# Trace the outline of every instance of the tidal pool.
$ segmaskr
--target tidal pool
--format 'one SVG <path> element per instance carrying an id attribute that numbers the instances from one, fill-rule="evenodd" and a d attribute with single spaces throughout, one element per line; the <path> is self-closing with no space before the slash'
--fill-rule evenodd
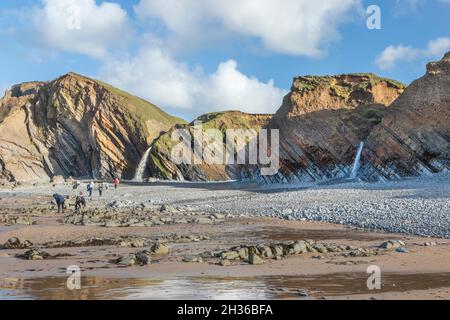
<path id="1" fill-rule="evenodd" d="M 34 279 L 0 279 L 0 299 L 43 299 L 47 300 L 76 299 L 149 299 L 174 299 L 189 300 L 196 299 L 219 300 L 223 299 L 238 300 L 289 299 L 295 298 L 299 299 L 329 297 L 344 297 L 360 294 L 370 294 L 390 292 L 402 292 L 416 290 L 427 290 L 439 288 L 450 287 L 450 273 L 400 274 L 383 274 L 382 279 L 382 289 L 378 291 L 369 291 L 366 286 L 367 274 L 359 273 L 342 273 L 314 276 L 274 276 L 253 278 L 207 277 L 157 279 L 126 279 L 122 278 L 112 279 L 89 277 L 81 277 L 81 290 L 69 290 L 66 286 L 66 278 L 58 277 L 53 277 Z M 299 291 L 307 292 L 309 297 L 301 297 Z"/>

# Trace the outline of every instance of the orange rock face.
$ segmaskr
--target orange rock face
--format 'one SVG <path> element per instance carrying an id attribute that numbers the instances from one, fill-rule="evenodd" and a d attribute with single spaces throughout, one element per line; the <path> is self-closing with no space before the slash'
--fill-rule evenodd
<path id="1" fill-rule="evenodd" d="M 406 176 L 434 173 L 450 168 L 450 53 L 447 53 L 441 61 L 428 64 L 426 74 L 421 78 L 413 82 L 405 91 L 390 107 L 382 122 L 371 133 L 367 139 L 367 148 L 363 156 L 364 161 L 373 164 L 375 174 L 387 179 Z"/>
<path id="2" fill-rule="evenodd" d="M 132 177 L 144 153 L 153 141 L 147 164 L 145 175 L 166 179 L 208 180 L 249 179 L 269 182 L 308 182 L 350 177 L 358 147 L 364 141 L 357 177 L 366 181 L 382 181 L 404 177 L 439 172 L 450 168 L 450 52 L 441 61 L 429 64 L 425 75 L 406 88 L 401 83 L 369 74 L 353 74 L 321 77 L 309 76 L 295 78 L 290 92 L 275 115 L 251 115 L 236 111 L 208 114 L 199 118 L 203 123 L 203 130 L 218 129 L 223 133 L 228 129 L 278 129 L 280 133 L 280 170 L 275 176 L 261 176 L 259 165 L 206 165 L 194 154 L 192 164 L 177 164 L 172 161 L 171 152 L 175 144 L 170 134 L 180 127 L 192 133 L 195 129 L 193 124 L 187 125 L 145 101 L 100 82 L 71 73 L 49 83 L 35 82 L 14 86 L 0 101 L 0 180 L 17 181 L 47 179 L 55 175 L 83 177 Z M 215 141 L 221 148 L 226 141 Z"/>
<path id="3" fill-rule="evenodd" d="M 295 79 L 291 92 L 284 100 L 283 104 L 270 123 L 270 127 L 280 129 L 280 153 L 282 166 L 278 175 L 271 177 L 260 177 L 255 168 L 246 168 L 242 173 L 244 178 L 263 180 L 267 182 L 307 182 L 350 177 L 358 145 L 364 142 L 358 177 L 366 181 L 383 181 L 406 177 L 440 172 L 450 168 L 450 52 L 441 61 L 428 64 L 426 76 L 415 81 L 406 89 L 400 84 L 394 81 L 380 78 L 370 74 L 344 75 L 333 77 L 300 77 Z"/>
<path id="4" fill-rule="evenodd" d="M 210 129 L 218 129 L 221 133 L 221 139 L 215 141 L 215 146 L 218 150 L 222 150 L 225 155 L 226 145 L 226 130 L 231 129 L 253 130 L 257 133 L 261 128 L 266 127 L 272 115 L 250 114 L 237 111 L 228 111 L 206 114 L 195 120 L 201 122 L 202 126 L 195 127 L 196 129 L 201 131 L 203 135 L 201 138 L 203 147 L 199 154 L 193 147 L 187 152 L 192 152 L 191 158 L 193 163 L 188 163 L 174 164 L 171 154 L 177 142 L 172 139 L 173 130 L 181 129 L 188 133 L 193 145 L 195 139 L 196 143 L 200 143 L 194 132 L 194 126 L 194 122 L 188 125 L 174 127 L 156 140 L 149 157 L 148 166 L 150 170 L 149 174 L 153 177 L 164 179 L 177 180 L 202 181 L 220 181 L 238 179 L 240 176 L 240 166 L 228 165 L 223 161 L 219 164 L 210 164 L 203 158 L 207 143 L 207 131 Z"/>
<path id="5" fill-rule="evenodd" d="M 160 131 L 167 130 L 178 121 L 149 103 L 132 96 L 103 83 L 71 73 L 47 83 L 27 83 L 14 86 L 0 101 L 0 178 L 12 181 L 25 181 L 46 180 L 55 175 L 82 177 L 110 178 L 115 176 L 131 177 L 149 141 L 153 140 Z"/>
<path id="6" fill-rule="evenodd" d="M 356 151 L 360 142 L 365 140 L 375 126 L 380 123 L 386 111 L 386 107 L 403 92 L 404 86 L 398 82 L 378 77 L 372 74 L 353 74 L 328 77 L 295 77 L 291 92 L 285 98 L 282 105 L 269 124 L 270 129 L 280 129 L 280 152 L 281 168 L 279 174 L 275 176 L 259 177 L 267 182 L 304 182 L 349 177 Z M 254 168 L 242 174 L 245 178 L 251 178 L 256 174 Z"/>

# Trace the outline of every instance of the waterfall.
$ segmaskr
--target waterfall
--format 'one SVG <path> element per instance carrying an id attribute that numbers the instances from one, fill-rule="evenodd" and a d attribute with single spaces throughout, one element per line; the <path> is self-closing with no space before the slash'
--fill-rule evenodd
<path id="1" fill-rule="evenodd" d="M 358 172 L 360 168 L 360 164 L 361 156 L 363 150 L 364 144 L 364 142 L 361 142 L 359 145 L 355 159 L 353 166 L 353 169 L 352 169 L 350 178 L 352 179 L 356 179 Z"/>
<path id="2" fill-rule="evenodd" d="M 134 176 L 133 181 L 142 182 L 144 178 L 143 176 L 145 172 L 146 167 L 148 158 L 150 153 L 152 149 L 150 146 L 144 154 L 137 168 Z"/>

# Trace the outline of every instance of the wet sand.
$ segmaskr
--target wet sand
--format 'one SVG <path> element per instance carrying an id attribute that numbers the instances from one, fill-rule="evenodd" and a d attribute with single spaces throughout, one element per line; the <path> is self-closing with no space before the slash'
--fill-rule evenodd
<path id="1" fill-rule="evenodd" d="M 12 191 L 0 191 L 0 210 L 5 209 L 14 214 L 29 216 L 36 222 L 32 226 L 19 225 L 0 226 L 0 245 L 13 236 L 40 246 L 47 242 L 73 240 L 82 238 L 131 236 L 152 239 L 164 239 L 175 233 L 182 236 L 195 235 L 207 235 L 209 240 L 186 242 L 166 242 L 171 249 L 170 254 L 155 258 L 152 264 L 147 266 L 120 267 L 110 261 L 119 256 L 137 252 L 137 248 L 109 246 L 42 248 L 52 255 L 63 253 L 71 255 L 54 259 L 37 261 L 19 259 L 15 255 L 24 253 L 25 249 L 0 250 L 0 299 L 20 298 L 39 299 L 100 299 L 104 298 L 121 299 L 193 298 L 206 299 L 367 299 L 450 299 L 450 240 L 430 238 L 370 231 L 321 222 L 293 221 L 267 217 L 243 216 L 235 215 L 215 224 L 167 224 L 149 227 L 123 227 L 107 228 L 99 226 L 82 226 L 60 223 L 59 218 L 71 213 L 70 208 L 64 215 L 48 210 L 42 213 L 35 208 L 52 209 L 49 196 L 55 192 L 71 194 L 70 186 L 45 186 L 37 188 L 26 187 Z M 325 254 L 309 253 L 287 257 L 280 260 L 266 260 L 263 265 L 252 265 L 242 262 L 229 266 L 219 266 L 213 260 L 201 263 L 183 262 L 184 257 L 197 255 L 205 252 L 226 250 L 234 246 L 263 244 L 290 240 L 295 241 L 308 239 L 338 245 L 375 249 L 384 241 L 395 239 L 405 242 L 408 254 L 387 250 L 378 255 L 367 257 L 346 257 L 340 252 L 330 252 Z M 190 206 L 194 216 L 197 209 L 195 205 L 206 194 L 198 191 L 198 186 L 168 186 L 159 187 L 125 186 L 117 192 L 107 190 L 103 199 L 94 198 L 89 207 L 103 206 L 112 200 L 125 198 L 134 201 L 152 201 L 152 206 L 161 204 Z M 66 267 L 77 264 L 82 270 L 82 290 L 70 291 L 64 286 L 67 278 Z M 382 290 L 367 290 L 367 268 L 370 264 L 379 266 L 382 273 Z M 237 189 L 228 194 L 237 205 L 242 200 L 252 196 L 252 191 Z M 171 199 L 173 193 L 191 194 L 182 204 Z M 307 292 L 307 297 L 300 296 L 299 290 Z M 218 200 L 207 198 L 211 206 Z M 437 243 L 431 247 L 422 245 L 430 242 Z M 220 190 L 222 185 L 218 184 L 213 188 Z M 17 213 L 18 208 L 24 208 L 23 212 Z M 201 200 L 203 206 L 206 200 Z"/>

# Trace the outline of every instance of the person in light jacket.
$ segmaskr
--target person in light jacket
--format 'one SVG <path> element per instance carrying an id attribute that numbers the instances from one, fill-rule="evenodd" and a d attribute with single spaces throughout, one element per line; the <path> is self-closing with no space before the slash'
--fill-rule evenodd
<path id="1" fill-rule="evenodd" d="M 87 186 L 87 190 L 89 194 L 89 198 L 90 196 L 92 199 L 92 194 L 95 186 L 94 182 L 91 180 L 89 184 Z"/>

